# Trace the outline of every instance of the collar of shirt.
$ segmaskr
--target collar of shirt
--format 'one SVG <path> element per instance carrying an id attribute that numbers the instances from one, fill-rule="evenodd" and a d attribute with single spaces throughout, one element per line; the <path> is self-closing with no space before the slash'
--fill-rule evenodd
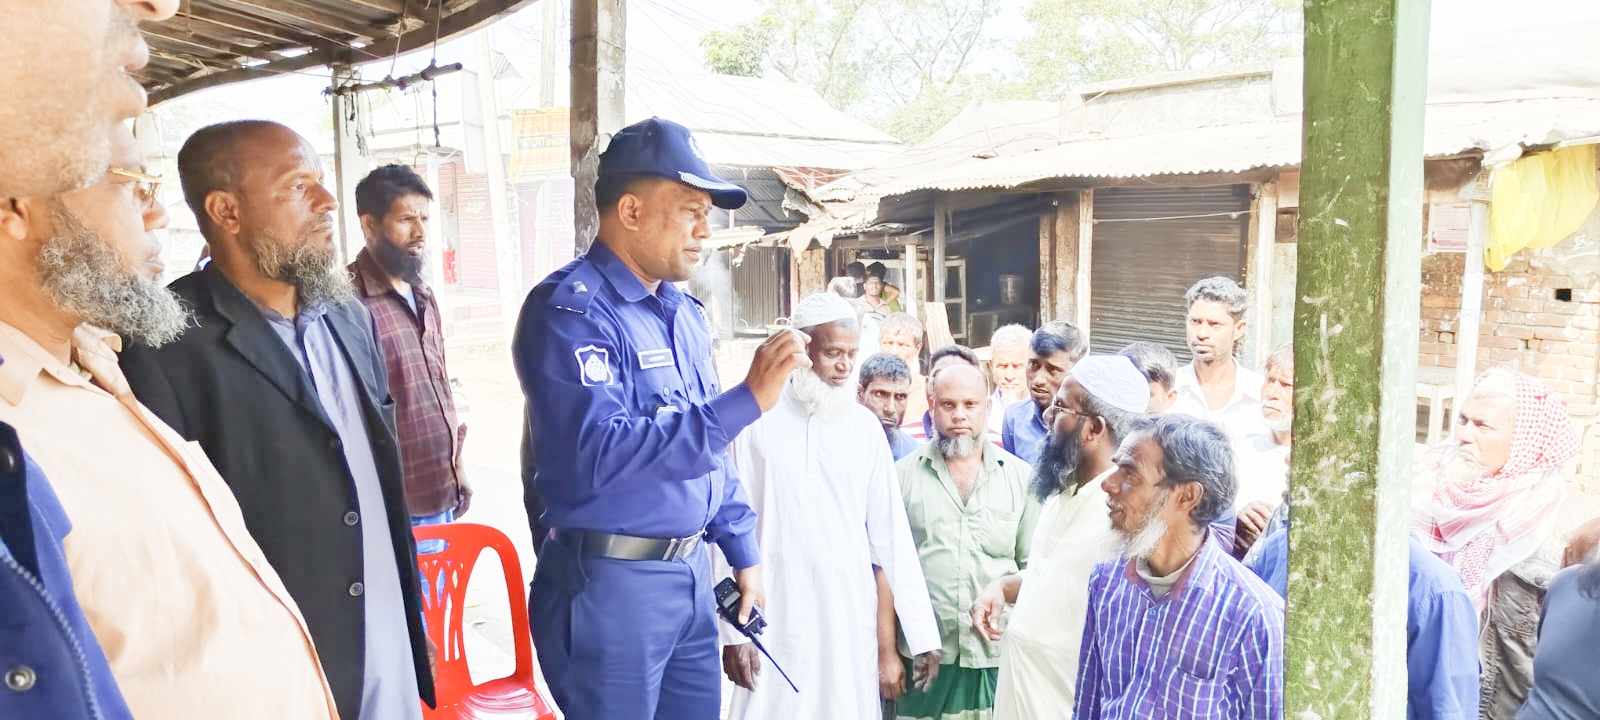
<path id="1" fill-rule="evenodd" d="M 364 297 L 379 297 L 389 294 L 398 294 L 387 275 L 366 247 L 359 251 L 356 260 L 349 266 L 357 289 Z M 423 281 L 409 284 L 418 302 L 423 302 L 433 294 Z"/>
<path id="2" fill-rule="evenodd" d="M 1216 548 L 1216 542 L 1208 530 L 1196 555 L 1190 559 L 1187 568 L 1165 596 L 1157 597 L 1150 585 L 1142 576 L 1138 569 L 1138 560 L 1130 559 L 1124 562 L 1124 573 L 1127 580 L 1150 595 L 1153 601 L 1158 602 L 1168 601 L 1179 602 L 1191 588 L 1207 589 L 1211 587 L 1215 581 L 1222 552 Z"/>
<path id="3" fill-rule="evenodd" d="M 1258 373 L 1244 366 L 1236 358 L 1234 362 L 1236 373 L 1233 393 L 1223 407 L 1212 412 L 1224 412 L 1243 402 L 1254 403 L 1260 402 L 1260 393 L 1263 380 Z M 1180 395 L 1190 395 L 1199 401 L 1202 407 L 1210 409 L 1204 391 L 1200 384 L 1193 362 L 1179 368 L 1177 376 L 1177 390 Z"/>
<path id="4" fill-rule="evenodd" d="M 80 325 L 74 332 L 72 340 L 72 354 L 86 370 L 80 373 L 67 363 L 62 363 L 32 338 L 9 324 L 0 321 L 0 355 L 6 359 L 0 363 L 0 397 L 12 405 L 20 405 L 33 381 L 43 372 L 63 384 L 93 391 L 110 393 L 117 388 L 126 388 L 126 381 L 116 363 L 116 353 L 121 347 L 120 338 L 114 334 L 88 325 Z M 109 365 L 103 360 L 109 356 Z"/>
<path id="5" fill-rule="evenodd" d="M 286 318 L 275 310 L 263 305 L 256 305 L 264 318 L 270 323 L 282 325 L 292 325 L 295 329 L 297 336 L 303 336 L 307 327 L 320 320 L 326 315 L 329 309 L 328 304 L 319 304 L 301 307 L 293 319 Z"/>
<path id="6" fill-rule="evenodd" d="M 588 251 L 587 258 L 593 263 L 616 292 L 626 301 L 631 303 L 640 301 L 651 295 L 645 286 L 611 249 L 603 243 L 596 241 Z M 663 281 L 658 284 L 658 289 L 655 294 L 660 301 L 670 307 L 676 306 L 683 295 L 672 282 Z"/>
<path id="7" fill-rule="evenodd" d="M 918 462 L 926 469 L 932 472 L 956 501 L 958 506 L 963 504 L 946 461 L 939 449 L 937 440 L 931 439 L 917 451 Z M 1007 460 L 998 457 L 1002 454 L 984 442 L 977 442 L 975 448 L 983 454 L 982 458 L 983 468 L 973 488 L 975 493 L 997 475 Z"/>

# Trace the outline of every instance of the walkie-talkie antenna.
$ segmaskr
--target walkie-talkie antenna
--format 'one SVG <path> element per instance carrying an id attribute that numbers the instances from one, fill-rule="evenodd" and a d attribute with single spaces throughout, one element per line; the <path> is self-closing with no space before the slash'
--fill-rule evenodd
<path id="1" fill-rule="evenodd" d="M 793 682 L 771 655 L 757 637 L 753 634 L 748 634 L 747 636 L 769 661 L 791 687 L 794 692 L 798 694 L 798 689 Z"/>

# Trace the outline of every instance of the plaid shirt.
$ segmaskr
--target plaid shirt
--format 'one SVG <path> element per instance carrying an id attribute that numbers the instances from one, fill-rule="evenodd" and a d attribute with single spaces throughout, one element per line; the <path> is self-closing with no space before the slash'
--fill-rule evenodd
<path id="1" fill-rule="evenodd" d="M 385 358 L 391 395 L 396 407 L 397 436 L 400 447 L 409 513 L 414 516 L 433 515 L 455 507 L 458 499 L 460 444 L 459 427 L 445 365 L 440 313 L 432 291 L 422 284 L 412 285 L 418 310 L 414 315 L 405 299 L 396 291 L 368 251 L 363 248 L 349 268 L 362 301 L 373 318 L 376 336 Z"/>
<path id="2" fill-rule="evenodd" d="M 1273 591 L 1208 538 L 1185 575 L 1163 599 L 1155 599 L 1130 560 L 1099 564 L 1090 577 L 1088 609 L 1081 652 L 1074 716 L 1075 720 L 1196 720 L 1201 719 L 1280 720 L 1283 712 L 1283 603 Z"/>

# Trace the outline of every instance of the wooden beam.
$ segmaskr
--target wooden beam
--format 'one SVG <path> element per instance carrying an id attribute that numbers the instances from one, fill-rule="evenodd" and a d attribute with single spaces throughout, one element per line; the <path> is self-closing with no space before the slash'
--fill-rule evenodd
<path id="1" fill-rule="evenodd" d="M 1249 292 L 1246 329 L 1248 344 L 1251 349 L 1246 356 L 1254 368 L 1264 368 L 1267 357 L 1282 340 L 1272 336 L 1272 283 L 1276 281 L 1272 276 L 1276 238 L 1277 194 L 1276 183 L 1256 184 L 1250 219 L 1247 259 L 1246 287 Z"/>
<path id="2" fill-rule="evenodd" d="M 942 308 L 946 298 L 947 284 L 946 256 L 949 232 L 950 212 L 947 207 L 947 200 L 939 193 L 935 193 L 933 200 L 933 235 L 931 251 L 931 266 L 932 294 L 930 300 Z"/>
<path id="3" fill-rule="evenodd" d="M 247 47 L 191 37 L 183 37 L 177 33 L 162 33 L 150 28 L 144 31 L 147 40 L 157 40 L 174 45 L 205 51 L 223 57 L 217 61 L 229 65 L 235 65 L 240 56 L 263 60 L 269 62 L 278 59 L 276 55 Z M 160 43 L 150 42 L 152 48 L 157 47 Z"/>
<path id="4" fill-rule="evenodd" d="M 1306 0 L 1304 14 L 1304 158 L 1301 176 L 1295 321 L 1296 382 L 1291 471 L 1292 513 L 1286 629 L 1284 717 L 1398 720 L 1406 716 L 1406 635 L 1410 462 L 1414 446 L 1423 182 L 1423 107 L 1426 81 L 1428 0 Z"/>
<path id="5" fill-rule="evenodd" d="M 1488 236 L 1489 197 L 1488 192 L 1488 172 L 1484 171 L 1464 193 L 1471 201 L 1464 270 L 1461 280 L 1461 302 L 1456 329 L 1456 358 L 1454 399 L 1452 410 L 1457 414 L 1475 379 L 1484 290 L 1484 261 L 1486 241 Z M 1449 423 L 1451 437 L 1455 436 L 1458 423 Z"/>
<path id="6" fill-rule="evenodd" d="M 1092 269 L 1094 198 L 1094 189 L 1088 189 L 1078 192 L 1076 246 L 1077 252 L 1074 287 L 1074 323 L 1084 335 L 1086 340 L 1090 339 L 1092 322 L 1091 308 L 1092 288 Z"/>
<path id="7" fill-rule="evenodd" d="M 345 0 L 348 4 L 361 7 L 380 12 L 385 12 L 398 16 L 409 14 L 414 17 L 421 11 L 424 5 L 429 0 L 412 0 L 408 3 L 404 0 Z"/>
<path id="8" fill-rule="evenodd" d="M 320 29 L 318 33 L 330 32 L 355 36 L 368 41 L 383 37 L 384 33 L 376 27 L 358 20 L 328 12 L 311 5 L 288 0 L 229 0 L 232 5 L 264 14 L 292 27 L 309 26 Z"/>
<path id="9" fill-rule="evenodd" d="M 252 35 L 267 40 L 305 46 L 315 41 L 315 37 L 297 29 L 266 21 L 247 15 L 212 6 L 203 6 L 196 8 L 186 3 L 181 5 L 179 11 L 174 19 L 186 19 Z M 158 27 L 164 23 L 147 24 L 146 27 Z"/>
<path id="10" fill-rule="evenodd" d="M 571 27 L 570 137 L 574 182 L 575 252 L 580 254 L 586 251 L 598 232 L 598 212 L 593 185 L 598 177 L 598 159 L 605 141 L 623 125 L 625 113 L 626 3 L 622 0 L 573 0 Z"/>
<path id="11" fill-rule="evenodd" d="M 198 90 L 236 82 L 303 70 L 333 63 L 350 61 L 351 51 L 323 48 L 303 55 L 283 59 L 253 67 L 238 68 L 188 80 L 150 93 L 150 106 Z M 458 35 L 473 31 L 521 8 L 536 0 L 482 0 L 444 18 L 439 29 L 440 42 Z M 431 44 L 435 40 L 431 26 L 394 38 L 385 38 L 366 48 L 364 55 L 374 55 L 386 60 L 397 51 L 402 54 Z M 370 60 L 366 57 L 357 60 Z"/>

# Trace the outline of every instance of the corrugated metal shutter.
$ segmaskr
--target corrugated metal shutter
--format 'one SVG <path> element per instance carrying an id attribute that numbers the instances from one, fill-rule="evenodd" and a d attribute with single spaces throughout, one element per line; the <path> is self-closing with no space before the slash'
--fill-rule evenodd
<path id="1" fill-rule="evenodd" d="M 789 271 L 789 248 L 757 246 L 746 246 L 741 264 L 732 269 L 734 289 L 734 330 L 736 334 L 762 336 L 767 334 L 766 325 L 787 314 L 784 309 L 787 298 L 787 282 Z"/>
<path id="2" fill-rule="evenodd" d="M 1185 342 L 1185 292 L 1196 280 L 1220 274 L 1242 282 L 1251 198 L 1247 184 L 1201 188 L 1111 188 L 1095 191 L 1091 280 L 1091 351 L 1109 354 L 1138 339 L 1159 342 L 1173 351 L 1183 363 L 1191 357 Z M 1101 222 L 1107 220 L 1184 217 L 1180 220 Z M 1226 212 L 1238 216 L 1183 217 Z"/>

